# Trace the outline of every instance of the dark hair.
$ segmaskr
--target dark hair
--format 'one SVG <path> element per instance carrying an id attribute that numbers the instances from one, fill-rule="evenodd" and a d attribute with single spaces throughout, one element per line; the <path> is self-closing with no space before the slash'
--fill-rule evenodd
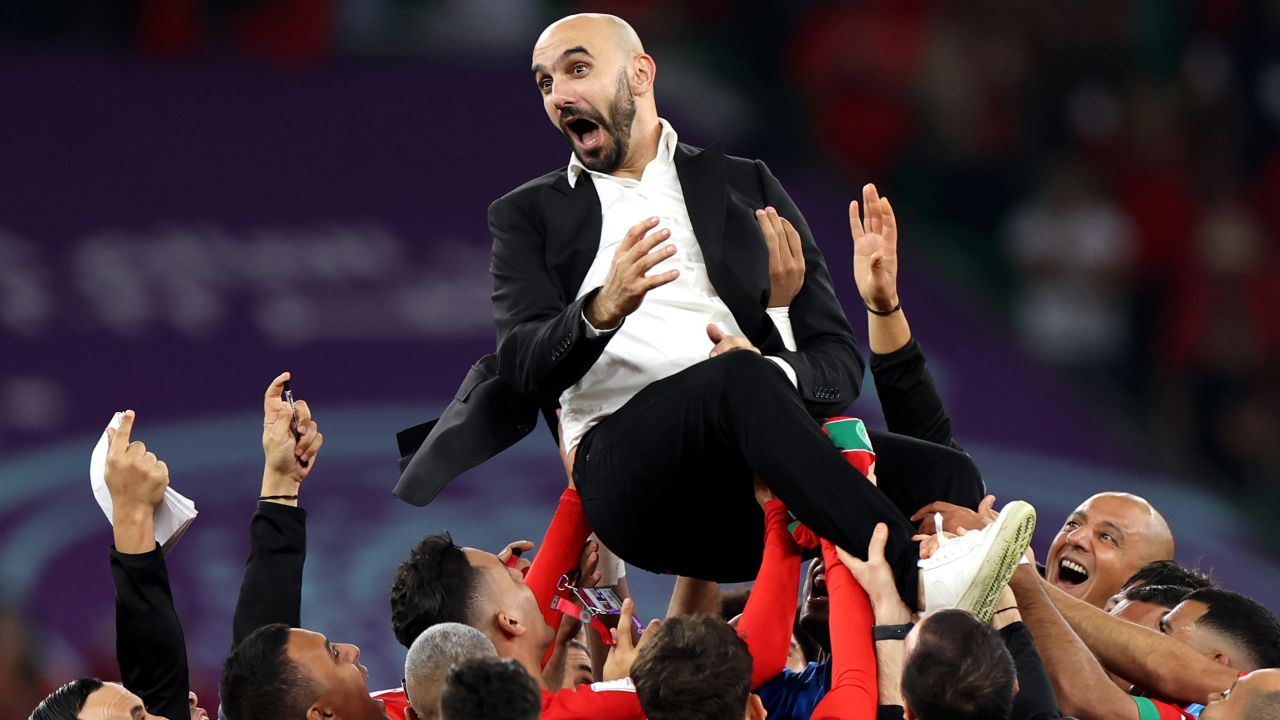
<path id="1" fill-rule="evenodd" d="M 538 685 L 525 669 L 514 659 L 483 658 L 466 661 L 455 666 L 449 673 L 441 699 L 441 715 L 444 720 L 538 720 L 541 712 L 541 695 Z"/>
<path id="2" fill-rule="evenodd" d="M 1185 596 L 1184 601 L 1197 601 L 1205 604 L 1208 610 L 1195 624 L 1204 626 L 1229 638 L 1245 650 L 1253 665 L 1247 668 L 1237 662 L 1232 666 L 1238 670 L 1280 667 L 1280 622 L 1270 610 L 1247 596 L 1221 588 L 1201 588 Z"/>
<path id="3" fill-rule="evenodd" d="M 1216 586 L 1216 583 L 1201 571 L 1182 566 L 1172 560 L 1157 560 L 1144 565 L 1126 580 L 1120 591 L 1122 593 L 1133 587 L 1141 585 L 1165 585 L 1182 587 L 1194 590 L 1206 587 Z"/>
<path id="4" fill-rule="evenodd" d="M 477 575 L 460 547 L 454 544 L 448 532 L 426 535 L 411 551 L 398 568 L 391 587 L 390 600 L 393 631 L 397 640 L 406 647 L 410 647 L 419 634 L 430 626 L 443 622 L 456 622 L 471 626 L 471 612 Z"/>
<path id="5" fill-rule="evenodd" d="M 29 720 L 77 720 L 89 696 L 94 692 L 103 687 L 103 682 L 96 678 L 85 677 L 67 683 L 51 693 L 32 711 Z"/>
<path id="6" fill-rule="evenodd" d="M 745 588 L 726 591 L 722 593 L 719 600 L 719 613 L 722 620 L 728 622 L 732 620 L 743 613 L 745 607 L 750 594 L 750 590 Z"/>
<path id="7" fill-rule="evenodd" d="M 1124 599 L 1134 602 L 1143 602 L 1161 606 L 1167 609 L 1171 609 L 1180 603 L 1188 594 L 1192 592 L 1192 588 L 1170 585 L 1143 584 L 1130 587 L 1123 592 Z"/>
<path id="8" fill-rule="evenodd" d="M 220 679 L 219 692 L 222 707 L 230 720 L 302 720 L 319 693 L 314 681 L 288 657 L 286 648 L 290 630 L 287 625 L 277 623 L 258 628 L 239 644 L 225 662 Z"/>
<path id="9" fill-rule="evenodd" d="M 631 674 L 642 709 L 649 720 L 716 720 L 729 717 L 741 717 L 746 708 L 751 688 L 752 659 L 745 643 L 732 628 L 718 618 L 707 616 L 670 618 L 652 632 L 656 633 L 638 653 Z"/>
<path id="10" fill-rule="evenodd" d="M 1016 672 L 1014 662 L 998 632 L 963 610 L 945 610 L 928 617 L 918 631 L 916 646 L 904 663 L 901 686 L 904 697 L 914 714 L 922 720 L 1006 720 L 1010 715 L 1015 694 Z"/>

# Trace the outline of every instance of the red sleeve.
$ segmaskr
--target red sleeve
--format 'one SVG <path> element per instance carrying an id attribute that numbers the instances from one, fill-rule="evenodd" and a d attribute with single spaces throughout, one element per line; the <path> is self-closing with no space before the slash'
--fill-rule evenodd
<path id="1" fill-rule="evenodd" d="M 582 510 L 581 501 L 575 489 L 567 487 L 560 497 L 559 504 L 525 577 L 525 583 L 532 589 L 544 619 L 555 630 L 559 628 L 563 614 L 551 608 L 551 602 L 556 593 L 556 587 L 560 578 L 578 565 L 582 549 L 591 532 Z"/>
<path id="2" fill-rule="evenodd" d="M 756 688 L 780 673 L 785 667 L 790 645 L 797 602 L 800 570 L 800 550 L 792 538 L 787 527 L 789 517 L 784 504 L 776 498 L 765 505 L 765 548 L 760 569 L 737 627 L 738 633 L 746 642 L 752 658 L 753 666 L 751 687 Z"/>
<path id="3" fill-rule="evenodd" d="M 822 540 L 826 580 L 830 601 L 829 619 L 832 657 L 832 685 L 811 716 L 817 720 L 869 720 L 876 717 L 878 698 L 875 650 L 871 630 L 874 623 L 872 610 L 868 596 L 837 556 L 834 544 Z"/>
<path id="4" fill-rule="evenodd" d="M 581 685 L 575 689 L 566 688 L 554 693 L 543 689 L 541 720 L 643 720 L 643 714 L 633 685 L 627 680 Z"/>

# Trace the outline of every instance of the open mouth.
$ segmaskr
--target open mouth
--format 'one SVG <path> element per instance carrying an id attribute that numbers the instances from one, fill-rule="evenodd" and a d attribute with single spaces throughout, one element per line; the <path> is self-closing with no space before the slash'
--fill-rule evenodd
<path id="1" fill-rule="evenodd" d="M 575 143 L 583 150 L 591 150 L 597 148 L 604 142 L 604 131 L 598 123 L 587 118 L 575 117 L 564 123 L 565 129 Z"/>
<path id="2" fill-rule="evenodd" d="M 1076 587 L 1086 582 L 1089 578 L 1089 571 L 1082 565 L 1074 561 L 1067 559 L 1063 559 L 1059 562 L 1058 573 L 1058 584 L 1067 588 L 1071 588 Z"/>

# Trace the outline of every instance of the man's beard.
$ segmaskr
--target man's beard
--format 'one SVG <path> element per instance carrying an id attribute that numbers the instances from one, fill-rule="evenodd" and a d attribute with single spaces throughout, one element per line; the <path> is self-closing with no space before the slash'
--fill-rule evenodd
<path id="1" fill-rule="evenodd" d="M 630 91 L 625 71 L 620 72 L 615 94 L 610 103 L 607 119 L 592 108 L 587 107 L 575 108 L 573 113 L 578 117 L 594 121 L 612 142 L 607 140 L 594 150 L 594 157 L 585 157 L 579 153 L 570 134 L 567 129 L 562 129 L 563 134 L 581 163 L 589 170 L 605 174 L 612 173 L 620 167 L 628 152 L 632 125 L 636 112 L 636 104 L 634 96 Z"/>

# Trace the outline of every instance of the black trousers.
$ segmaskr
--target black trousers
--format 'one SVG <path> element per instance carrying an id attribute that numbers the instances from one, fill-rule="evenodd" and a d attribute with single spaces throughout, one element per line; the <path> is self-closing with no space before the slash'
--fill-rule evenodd
<path id="1" fill-rule="evenodd" d="M 750 351 L 731 351 L 650 385 L 582 438 L 573 472 L 588 520 L 604 543 L 627 562 L 646 570 L 726 582 L 750 581 L 758 571 L 763 549 L 763 520 L 752 489 L 753 470 L 811 530 L 856 554 L 864 554 L 876 522 L 886 522 L 891 530 L 885 556 L 894 569 L 900 592 L 910 606 L 916 606 L 918 544 L 910 540 L 913 530 L 906 517 L 927 502 L 943 499 L 975 507 L 982 496 L 981 481 L 968 457 L 958 451 L 909 438 L 876 434 L 877 472 L 883 492 L 848 464 L 807 411 L 787 378 L 775 364 Z M 942 462 L 942 472 L 931 466 Z"/>

